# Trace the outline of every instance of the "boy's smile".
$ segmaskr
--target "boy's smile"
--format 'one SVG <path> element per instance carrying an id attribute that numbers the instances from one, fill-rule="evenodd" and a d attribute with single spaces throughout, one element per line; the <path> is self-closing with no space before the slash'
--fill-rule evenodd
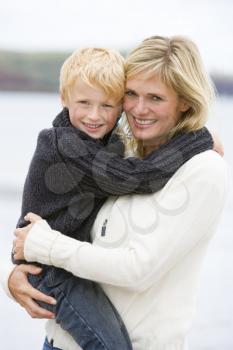
<path id="1" fill-rule="evenodd" d="M 71 89 L 67 99 L 62 99 L 63 105 L 68 108 L 70 117 L 71 124 L 95 139 L 101 138 L 112 130 L 121 112 L 122 105 L 112 97 L 107 96 L 102 88 L 91 86 L 79 79 Z"/>

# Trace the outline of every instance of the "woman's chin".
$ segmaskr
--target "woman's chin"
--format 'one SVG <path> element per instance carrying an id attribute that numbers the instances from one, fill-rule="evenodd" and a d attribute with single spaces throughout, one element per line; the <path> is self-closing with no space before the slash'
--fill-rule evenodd
<path id="1" fill-rule="evenodd" d="M 154 132 L 154 130 L 145 129 L 133 128 L 132 132 L 135 138 L 142 141 L 149 142 L 157 139 L 158 137 L 159 139 L 159 135 L 156 135 L 158 134 Z"/>

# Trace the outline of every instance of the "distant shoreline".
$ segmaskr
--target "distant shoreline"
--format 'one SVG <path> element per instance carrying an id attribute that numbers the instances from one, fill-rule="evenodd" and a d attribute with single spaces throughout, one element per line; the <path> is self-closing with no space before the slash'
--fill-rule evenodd
<path id="1" fill-rule="evenodd" d="M 35 52 L 31 53 L 13 52 L 0 50 L 0 91 L 16 91 L 29 92 L 27 91 L 36 92 L 44 92 L 53 93 L 59 91 L 59 74 L 61 66 L 65 59 L 69 56 L 70 52 Z M 212 74 L 212 79 L 216 87 L 216 89 L 219 95 L 233 95 L 233 76 L 226 76 L 219 74 Z M 127 50 L 121 52 L 124 56 L 127 54 Z"/>
<path id="2" fill-rule="evenodd" d="M 59 93 L 59 86 L 57 81 L 52 81 L 48 84 L 42 80 L 38 81 L 33 79 L 28 78 L 25 82 L 24 79 L 15 79 L 12 77 L 9 79 L 1 79 L 1 71 L 0 73 L 0 92 L 16 92 L 48 93 L 54 94 L 55 93 Z M 219 95 L 233 96 L 233 79 L 231 80 L 223 78 L 218 78 L 212 77 L 216 90 Z"/>

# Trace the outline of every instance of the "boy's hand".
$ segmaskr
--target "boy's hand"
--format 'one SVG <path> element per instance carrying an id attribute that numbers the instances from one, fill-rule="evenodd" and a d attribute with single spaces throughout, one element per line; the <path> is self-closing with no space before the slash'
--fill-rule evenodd
<path id="1" fill-rule="evenodd" d="M 17 228 L 14 232 L 14 236 L 15 234 L 16 238 L 13 242 L 13 253 L 14 259 L 19 260 L 23 260 L 25 259 L 24 254 L 24 247 L 25 241 L 30 230 L 33 224 L 42 219 L 41 217 L 37 215 L 32 213 L 28 213 L 24 218 L 27 222 L 28 221 L 32 223 L 22 228 Z"/>
<path id="2" fill-rule="evenodd" d="M 211 130 L 210 132 L 214 142 L 213 149 L 215 151 L 218 153 L 219 153 L 219 155 L 223 157 L 224 155 L 224 148 L 222 143 L 218 135 L 215 131 Z"/>

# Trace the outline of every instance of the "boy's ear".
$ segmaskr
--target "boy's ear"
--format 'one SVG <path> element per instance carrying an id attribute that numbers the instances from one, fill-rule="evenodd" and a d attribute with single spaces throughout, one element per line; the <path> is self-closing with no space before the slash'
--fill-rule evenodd
<path id="1" fill-rule="evenodd" d="M 63 94 L 61 92 L 60 96 L 61 102 L 63 107 L 66 107 L 66 104 L 65 99 Z"/>

